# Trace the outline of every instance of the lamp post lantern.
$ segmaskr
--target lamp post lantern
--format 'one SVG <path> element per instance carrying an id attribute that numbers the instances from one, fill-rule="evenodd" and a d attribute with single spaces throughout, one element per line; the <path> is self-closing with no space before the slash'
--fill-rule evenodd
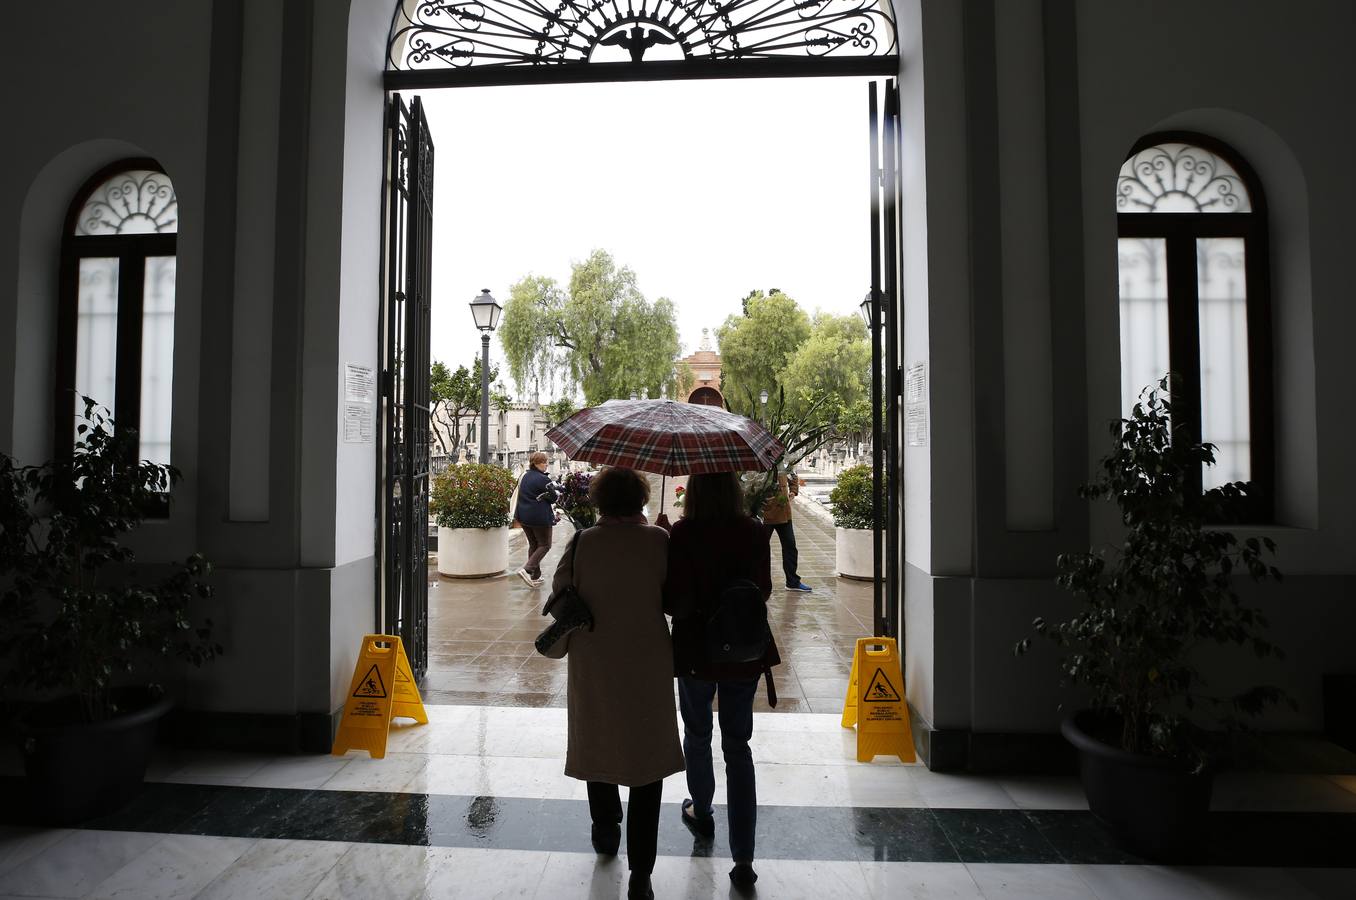
<path id="1" fill-rule="evenodd" d="M 759 396 L 761 411 L 761 418 L 764 423 L 766 423 L 766 407 L 769 395 L 769 393 L 766 389 L 762 389 Z"/>
<path id="2" fill-rule="evenodd" d="M 470 305 L 475 324 L 482 334 L 481 409 L 481 420 L 479 448 L 479 462 L 484 464 L 489 462 L 488 434 L 489 430 L 489 354 L 490 334 L 496 327 L 503 307 L 491 296 L 489 289 L 482 289 L 481 293 L 471 301 Z"/>
<path id="3" fill-rule="evenodd" d="M 860 304 L 860 312 L 863 320 L 870 330 L 872 326 L 872 311 L 873 291 L 868 291 L 865 297 Z"/>

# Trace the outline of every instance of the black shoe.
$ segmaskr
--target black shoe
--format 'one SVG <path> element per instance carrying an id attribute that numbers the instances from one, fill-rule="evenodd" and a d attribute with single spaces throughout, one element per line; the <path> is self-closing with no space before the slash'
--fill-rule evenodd
<path id="1" fill-rule="evenodd" d="M 694 809 L 694 802 L 690 799 L 685 799 L 682 803 L 680 812 L 683 823 L 698 837 L 708 840 L 714 839 L 715 829 L 714 816 L 696 816 Z"/>
<path id="2" fill-rule="evenodd" d="M 632 873 L 630 877 L 627 894 L 628 900 L 653 900 L 654 894 L 651 884 L 650 874 Z"/>
<path id="3" fill-rule="evenodd" d="M 729 874 L 730 879 L 734 886 L 742 890 L 746 890 L 752 888 L 758 877 L 751 864 L 752 863 L 736 863 Z"/>
<path id="4" fill-rule="evenodd" d="M 621 829 L 619 825 L 601 826 L 594 824 L 592 828 L 591 838 L 593 847 L 597 853 L 608 856 L 617 856 L 621 839 Z"/>

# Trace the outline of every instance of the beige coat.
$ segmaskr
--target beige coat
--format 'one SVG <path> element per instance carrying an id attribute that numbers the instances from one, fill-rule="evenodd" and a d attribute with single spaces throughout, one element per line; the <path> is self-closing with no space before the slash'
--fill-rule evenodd
<path id="1" fill-rule="evenodd" d="M 630 786 L 646 785 L 685 769 L 674 702 L 672 643 L 661 605 L 667 560 L 667 533 L 654 526 L 618 522 L 601 524 L 580 534 L 577 545 L 566 550 L 552 582 L 555 590 L 574 579 L 575 587 L 595 618 L 594 631 L 580 630 L 570 636 L 568 651 L 568 744 L 565 774 L 578 779 Z"/>
<path id="2" fill-rule="evenodd" d="M 777 474 L 777 490 L 764 505 L 762 512 L 763 522 L 768 525 L 781 524 L 791 521 L 792 517 L 791 500 L 798 495 L 799 485 L 799 479 L 790 480 L 786 474 Z"/>

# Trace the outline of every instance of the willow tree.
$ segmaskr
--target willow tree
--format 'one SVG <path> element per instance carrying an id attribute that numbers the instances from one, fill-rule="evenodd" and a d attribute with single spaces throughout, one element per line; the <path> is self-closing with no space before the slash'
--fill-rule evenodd
<path id="1" fill-rule="evenodd" d="M 596 405 L 608 399 L 626 399 L 634 393 L 655 397 L 676 387 L 675 361 L 680 348 L 673 304 L 666 298 L 648 301 L 637 287 L 635 273 L 627 267 L 618 267 L 608 252 L 596 249 L 585 261 L 574 263 L 568 289 L 563 289 L 551 278 L 527 275 L 511 287 L 499 332 L 511 375 L 521 392 L 530 384 L 554 387 L 563 380 L 565 390 L 581 389 L 587 405 Z"/>

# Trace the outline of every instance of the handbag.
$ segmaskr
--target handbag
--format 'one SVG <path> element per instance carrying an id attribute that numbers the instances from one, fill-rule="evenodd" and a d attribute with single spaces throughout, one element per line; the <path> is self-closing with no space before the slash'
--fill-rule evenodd
<path id="1" fill-rule="evenodd" d="M 516 513 L 517 503 L 521 489 L 522 481 L 526 476 L 526 472 L 520 478 L 510 498 L 510 509 L 512 520 L 510 526 L 511 529 L 518 529 L 522 528 L 522 524 L 517 517 Z"/>
<path id="2" fill-rule="evenodd" d="M 535 650 L 546 658 L 561 659 L 567 654 L 570 635 L 582 628 L 593 631 L 594 623 L 591 611 L 578 592 L 572 578 L 570 583 L 563 585 L 549 596 L 541 614 L 554 616 L 555 622 L 542 631 L 534 641 Z M 580 531 L 576 531 L 566 552 L 576 553 Z M 574 559 L 577 565 L 577 554 Z"/>

